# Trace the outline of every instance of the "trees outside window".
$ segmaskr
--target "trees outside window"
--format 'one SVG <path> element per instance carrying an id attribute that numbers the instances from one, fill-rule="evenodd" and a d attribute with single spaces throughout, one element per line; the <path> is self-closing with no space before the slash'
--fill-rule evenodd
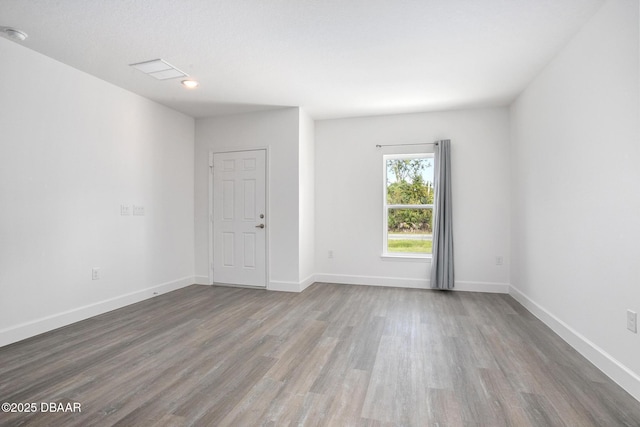
<path id="1" fill-rule="evenodd" d="M 384 237 L 384 254 L 418 254 L 422 255 L 431 254 L 432 240 L 434 183 L 434 162 L 433 155 L 428 153 L 418 153 L 420 154 L 384 155 Z"/>

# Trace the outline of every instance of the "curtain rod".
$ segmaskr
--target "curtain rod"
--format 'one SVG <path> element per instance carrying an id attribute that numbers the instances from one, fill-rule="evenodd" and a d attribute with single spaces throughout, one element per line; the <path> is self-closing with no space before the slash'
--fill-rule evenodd
<path id="1" fill-rule="evenodd" d="M 404 146 L 423 145 L 438 145 L 438 142 L 434 142 L 432 143 L 415 143 L 395 144 L 391 144 L 383 145 L 377 144 L 376 147 L 379 148 L 385 147 Z"/>

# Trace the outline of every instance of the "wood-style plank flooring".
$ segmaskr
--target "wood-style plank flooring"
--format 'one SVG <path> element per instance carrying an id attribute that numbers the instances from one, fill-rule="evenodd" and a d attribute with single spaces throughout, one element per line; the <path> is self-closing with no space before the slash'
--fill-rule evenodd
<path id="1" fill-rule="evenodd" d="M 640 403 L 631 397 L 507 295 L 317 284 L 298 294 L 224 287 L 191 286 L 14 344 L 0 348 L 0 402 L 42 402 L 81 403 L 81 413 L 0 413 L 0 425 L 59 426 L 400 426 L 608 426 L 640 426 Z"/>

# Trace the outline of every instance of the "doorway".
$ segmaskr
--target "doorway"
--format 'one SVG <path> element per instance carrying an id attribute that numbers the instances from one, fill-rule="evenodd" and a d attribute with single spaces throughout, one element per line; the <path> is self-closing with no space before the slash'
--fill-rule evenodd
<path id="1" fill-rule="evenodd" d="M 254 150 L 233 152 L 214 153 L 212 161 L 213 181 L 211 199 L 212 219 L 212 283 L 258 287 L 266 287 L 266 234 L 267 230 L 266 205 L 266 150 Z"/>

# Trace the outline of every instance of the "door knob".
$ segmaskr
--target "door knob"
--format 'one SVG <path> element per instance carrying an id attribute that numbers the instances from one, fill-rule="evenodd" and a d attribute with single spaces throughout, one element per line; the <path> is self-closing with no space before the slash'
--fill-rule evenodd
<path id="1" fill-rule="evenodd" d="M 263 224 L 258 224 L 260 225 L 256 225 L 255 228 L 259 228 L 264 229 L 265 227 L 265 225 Z"/>

